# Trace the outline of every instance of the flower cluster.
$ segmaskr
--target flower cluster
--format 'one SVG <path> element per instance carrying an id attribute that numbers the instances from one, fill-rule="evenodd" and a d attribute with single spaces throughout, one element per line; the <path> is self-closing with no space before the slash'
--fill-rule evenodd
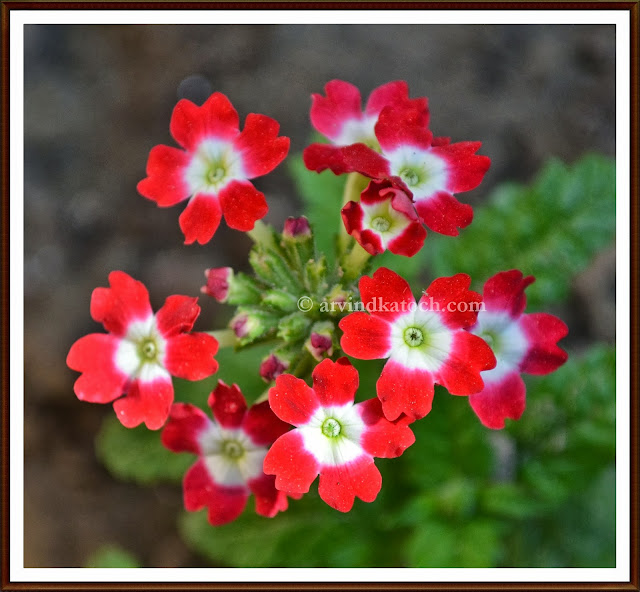
<path id="1" fill-rule="evenodd" d="M 456 142 L 432 135 L 426 98 L 410 98 L 407 83 L 395 80 L 372 91 L 363 109 L 359 90 L 351 84 L 336 79 L 312 97 L 311 123 L 330 143 L 307 146 L 302 156 L 308 170 L 346 176 L 343 205 L 334 212 L 338 229 L 333 257 L 319 250 L 311 221 L 302 216 L 288 218 L 281 233 L 260 222 L 268 210 L 267 199 L 249 180 L 271 172 L 288 155 L 289 139 L 278 135 L 280 124 L 265 115 L 249 114 L 241 132 L 238 114 L 224 94 L 214 93 L 201 107 L 182 99 L 171 114 L 170 132 L 182 149 L 159 145 L 150 150 L 146 178 L 139 182 L 137 191 L 163 208 L 189 200 L 178 220 L 187 244 L 210 242 L 223 216 L 230 227 L 248 234 L 254 243 L 249 255 L 250 275 L 225 267 L 206 269 L 202 294 L 237 308 L 227 327 L 210 333 L 191 332 L 200 311 L 196 297 L 170 296 L 154 316 L 145 286 L 120 270 L 109 274 L 110 288 L 96 288 L 91 298 L 91 315 L 108 333 L 83 336 L 70 349 L 66 364 L 81 373 L 74 386 L 78 399 L 101 403 L 113 402 L 117 417 L 126 428 L 143 424 L 161 432 L 162 445 L 174 452 L 195 454 L 196 460 L 183 479 L 184 505 L 191 512 L 207 507 L 209 523 L 220 526 L 239 517 L 253 493 L 257 515 L 272 517 L 288 508 L 288 498 L 300 499 L 319 475 L 318 494 L 330 506 L 342 512 L 351 511 L 356 499 L 373 503 L 382 487 L 382 476 L 373 458 L 397 458 L 416 440 L 410 425 L 431 413 L 436 383 L 453 395 L 465 396 L 481 422 L 491 429 L 503 429 L 506 419 L 519 419 L 525 408 L 525 385 L 520 374 L 547 374 L 562 365 L 568 356 L 557 344 L 569 331 L 561 320 L 547 313 L 525 313 L 525 288 L 535 280 L 518 270 L 501 271 L 487 280 L 482 293 L 471 290 L 472 277 L 464 273 L 433 279 L 416 300 L 408 282 L 389 267 L 379 267 L 367 276 L 373 257 L 387 251 L 410 258 L 421 252 L 429 230 L 454 237 L 473 220 L 473 210 L 453 195 L 477 188 L 490 165 L 489 157 L 478 155 L 480 142 Z M 238 385 L 220 382 L 203 400 L 213 413 L 213 419 L 198 405 L 174 401 L 172 376 L 198 381 L 217 372 L 217 347 L 243 348 L 259 343 L 270 344 L 270 351 L 253 371 L 269 386 L 263 395 L 252 393 L 249 407 Z M 348 358 L 386 361 L 373 393 L 358 393 L 359 374 Z M 363 308 L 353 313 L 343 303 L 362 302 Z M 337 304 L 323 310 L 317 303 Z"/>

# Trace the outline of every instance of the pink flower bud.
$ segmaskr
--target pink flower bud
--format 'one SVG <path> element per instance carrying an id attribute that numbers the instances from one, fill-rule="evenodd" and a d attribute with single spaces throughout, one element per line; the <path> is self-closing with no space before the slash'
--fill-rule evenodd
<path id="1" fill-rule="evenodd" d="M 259 372 L 261 377 L 267 382 L 272 382 L 278 376 L 288 369 L 289 364 L 286 360 L 282 360 L 272 353 L 267 358 L 262 361 Z"/>
<path id="2" fill-rule="evenodd" d="M 205 270 L 205 277 L 207 281 L 207 284 L 201 288 L 201 292 L 210 296 L 217 300 L 219 302 L 225 302 L 228 297 L 230 284 L 233 278 L 233 270 L 229 267 L 223 267 L 221 268 L 213 268 Z"/>
<path id="3" fill-rule="evenodd" d="M 289 217 L 285 222 L 284 226 L 283 235 L 288 238 L 308 238 L 311 234 L 311 229 L 307 218 L 303 216 L 297 218 L 293 217 Z"/>

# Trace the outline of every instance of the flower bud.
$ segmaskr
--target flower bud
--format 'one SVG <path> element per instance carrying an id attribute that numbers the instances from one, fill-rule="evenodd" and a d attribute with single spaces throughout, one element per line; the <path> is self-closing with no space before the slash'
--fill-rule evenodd
<path id="1" fill-rule="evenodd" d="M 314 324 L 310 337 L 305 343 L 305 347 L 318 362 L 327 357 L 330 357 L 333 353 L 333 337 L 335 330 L 333 323 L 327 321 Z"/>
<path id="2" fill-rule="evenodd" d="M 259 303 L 262 295 L 263 289 L 254 279 L 242 273 L 235 274 L 229 266 L 222 268 L 214 268 L 205 270 L 205 276 L 207 279 L 207 285 L 201 288 L 201 292 L 211 296 L 219 302 L 224 302 L 235 305 L 255 304 Z"/>
<path id="3" fill-rule="evenodd" d="M 269 291 L 262 297 L 262 302 L 266 305 L 277 310 L 288 313 L 296 310 L 298 299 L 292 294 L 285 290 L 275 289 Z"/>
<path id="4" fill-rule="evenodd" d="M 220 268 L 212 268 L 206 269 L 204 273 L 207 282 L 205 286 L 201 287 L 201 292 L 210 296 L 217 300 L 219 302 L 226 302 L 229 291 L 229 284 L 233 277 L 233 270 L 229 267 L 222 267 Z"/>
<path id="5" fill-rule="evenodd" d="M 283 238 L 288 239 L 304 240 L 311 237 L 311 229 L 307 218 L 303 216 L 297 218 L 293 217 L 289 217 L 285 222 L 283 232 L 282 234 Z"/>
<path id="6" fill-rule="evenodd" d="M 237 314 L 230 320 L 229 325 L 238 339 L 241 346 L 246 345 L 255 341 L 260 338 L 266 337 L 273 333 L 277 325 L 277 318 L 271 314 L 260 309 L 246 308 L 239 308 Z"/>
<path id="7" fill-rule="evenodd" d="M 281 357 L 282 354 L 278 354 L 278 352 L 273 352 L 261 362 L 259 373 L 265 382 L 272 382 L 281 374 L 289 368 L 290 362 L 285 356 Z"/>

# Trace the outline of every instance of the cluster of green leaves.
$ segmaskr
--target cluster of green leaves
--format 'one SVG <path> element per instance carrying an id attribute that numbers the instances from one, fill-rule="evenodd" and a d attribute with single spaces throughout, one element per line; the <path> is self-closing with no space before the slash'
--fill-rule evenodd
<path id="1" fill-rule="evenodd" d="M 215 529 L 207 523 L 206 512 L 182 513 L 178 524 L 187 544 L 215 565 L 238 567 L 570 567 L 611 566 L 615 564 L 615 349 L 597 344 L 579 355 L 572 352 L 566 365 L 546 377 L 526 377 L 528 406 L 522 419 L 497 432 L 483 428 L 464 397 L 453 397 L 438 386 L 432 413 L 412 425 L 417 440 L 399 459 L 376 459 L 384 485 L 374 504 L 357 501 L 353 510 L 345 515 L 332 509 L 318 498 L 316 485 L 300 500 L 290 500 L 290 509 L 270 520 L 256 515 L 252 506 L 235 522 Z M 527 291 L 531 311 L 563 303 L 573 277 L 585 268 L 597 252 L 614 240 L 615 200 L 614 163 L 605 157 L 589 156 L 569 168 L 555 161 L 547 165 L 530 187 L 511 185 L 497 189 L 484 206 L 475 208 L 475 222 L 456 239 L 430 234 L 422 253 L 411 259 L 386 254 L 375 259 L 375 267 L 385 265 L 399 272 L 419 289 L 425 288 L 425 269 L 442 276 L 466 271 L 479 283 L 501 270 L 518 268 L 538 279 Z M 171 454 L 161 447 L 159 433 L 141 429 L 127 430 L 110 417 L 97 440 L 98 455 L 115 476 L 145 484 L 163 481 L 179 482 L 194 456 Z M 298 158 L 291 167 L 321 250 L 331 260 L 340 222 L 338 213 L 344 180 L 329 173 L 308 173 Z M 238 352 L 223 348 L 218 355 L 220 374 L 199 384 L 176 380 L 176 399 L 206 407 L 206 398 L 218 379 L 239 384 L 250 401 L 256 400 L 266 387 L 256 372 L 265 348 L 254 347 Z M 375 396 L 375 383 L 383 363 L 354 361 L 362 379 L 358 400 Z"/>

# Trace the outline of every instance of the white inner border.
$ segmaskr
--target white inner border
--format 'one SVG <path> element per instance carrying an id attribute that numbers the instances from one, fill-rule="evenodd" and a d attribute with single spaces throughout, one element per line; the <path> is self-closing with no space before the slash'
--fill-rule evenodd
<path id="1" fill-rule="evenodd" d="M 18 355 L 10 356 L 10 542 L 9 580 L 15 582 L 285 582 L 370 582 L 508 582 L 512 581 L 551 582 L 628 582 L 630 578 L 629 470 L 630 362 L 630 331 L 629 324 L 630 298 L 630 186 L 629 182 L 630 132 L 630 12 L 622 10 L 447 11 L 441 10 L 403 11 L 377 10 L 316 11 L 142 10 L 9 10 L 10 56 L 10 226 L 11 248 L 10 271 L 10 352 L 23 352 L 23 266 L 24 248 L 23 215 L 23 91 L 23 25 L 28 24 L 406 24 L 616 24 L 616 80 L 617 202 L 617 288 L 616 292 L 617 378 L 616 545 L 616 568 L 567 569 L 563 568 L 452 569 L 396 568 L 297 569 L 205 569 L 201 568 L 151 569 L 23 568 L 23 489 L 24 459 L 23 448 L 24 362 Z"/>

